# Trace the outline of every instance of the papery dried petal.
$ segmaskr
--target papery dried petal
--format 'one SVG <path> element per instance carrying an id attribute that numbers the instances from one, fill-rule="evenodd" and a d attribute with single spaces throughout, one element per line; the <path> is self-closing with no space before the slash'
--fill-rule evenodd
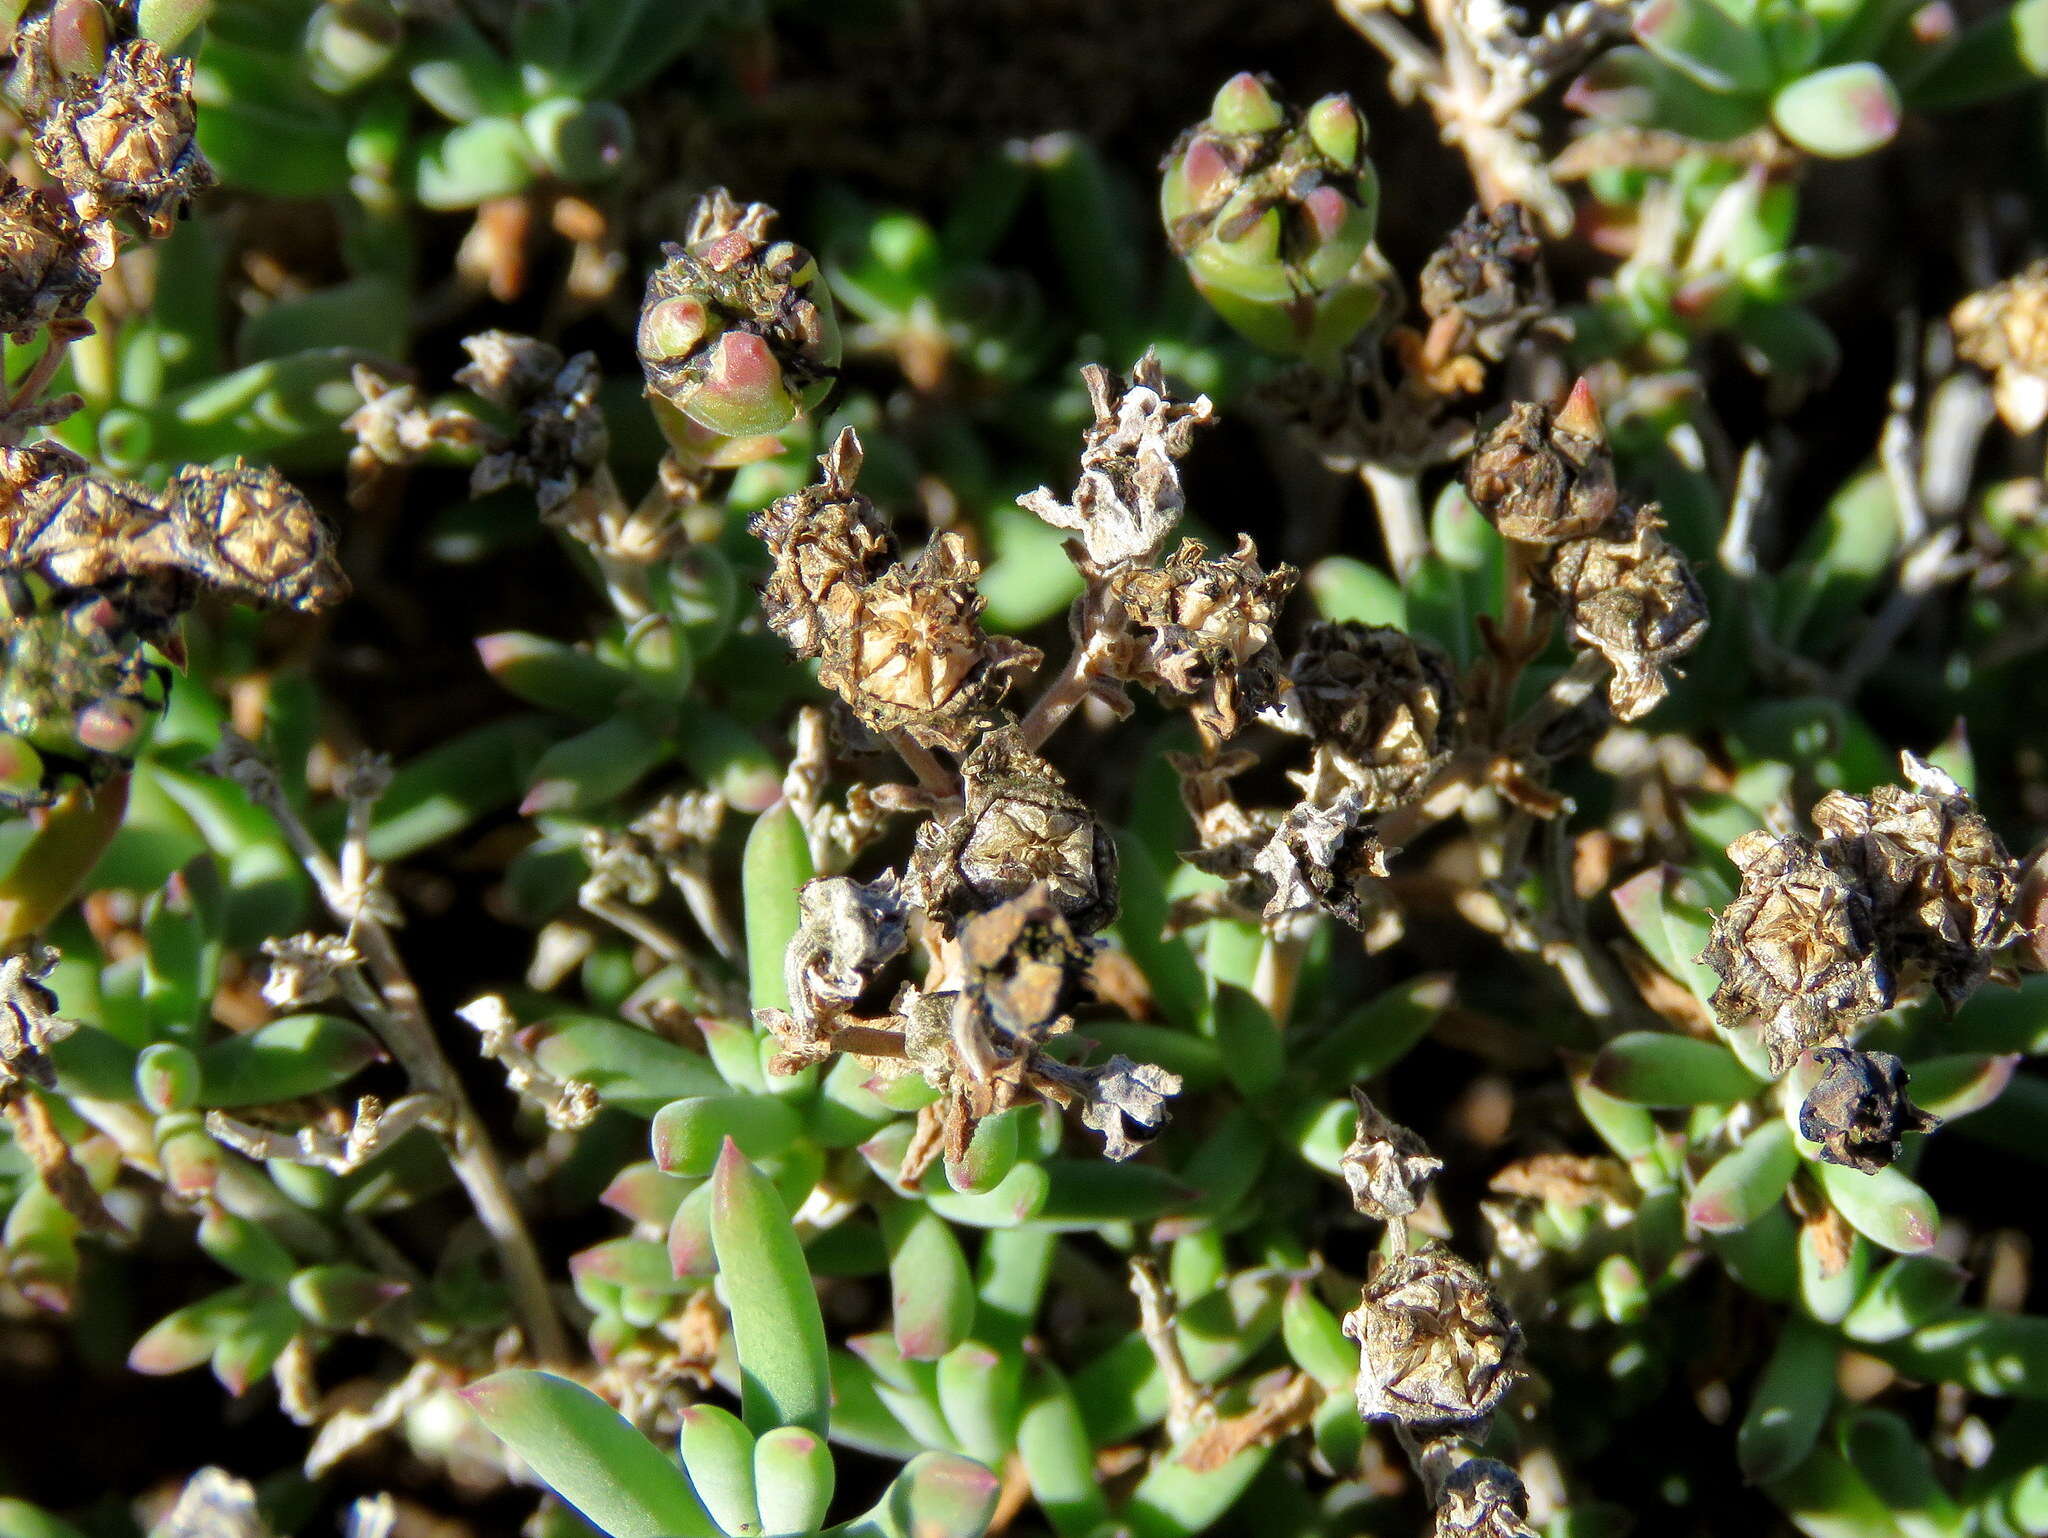
<path id="1" fill-rule="evenodd" d="M 1490 1413 L 1520 1375 L 1521 1332 L 1499 1305 L 1487 1280 L 1469 1263 L 1434 1243 L 1386 1259 L 1365 1284 L 1358 1307 L 1344 1317 L 1344 1334 L 1360 1344 L 1361 1364 L 1356 1387 L 1360 1415 L 1369 1420 L 1389 1419 L 1420 1426 L 1476 1420 Z"/>

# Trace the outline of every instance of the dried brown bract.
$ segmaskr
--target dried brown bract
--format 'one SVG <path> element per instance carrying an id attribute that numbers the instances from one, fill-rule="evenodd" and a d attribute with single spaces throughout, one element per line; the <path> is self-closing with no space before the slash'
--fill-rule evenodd
<path id="1" fill-rule="evenodd" d="M 1490 210 L 1476 205 L 1429 260 L 1420 278 L 1420 306 L 1430 323 L 1425 332 L 1397 327 L 1391 339 L 1410 378 L 1434 396 L 1474 394 L 1484 387 L 1487 365 L 1503 362 L 1523 332 L 1553 316 L 1554 306 L 1542 261 L 1542 247 L 1521 204 L 1509 201 Z"/>
<path id="2" fill-rule="evenodd" d="M 1354 791 L 1347 790 L 1325 807 L 1306 800 L 1289 811 L 1278 823 L 1265 845 L 1250 861 L 1251 869 L 1271 890 L 1260 917 L 1268 927 L 1281 925 L 1294 916 L 1324 911 L 1361 931 L 1369 927 L 1378 881 L 1388 875 L 1382 843 L 1367 816 L 1364 800 Z"/>
<path id="3" fill-rule="evenodd" d="M 912 562 L 893 566 L 852 596 L 845 623 L 825 633 L 821 681 L 838 692 L 864 724 L 879 732 L 903 730 L 925 745 L 962 753 L 991 722 L 993 710 L 1014 674 L 1035 668 L 1043 658 L 1035 649 L 1007 637 L 986 635 L 978 622 L 985 601 L 974 585 L 980 571 L 957 534 L 942 533 Z"/>
<path id="4" fill-rule="evenodd" d="M 47 1055 L 47 1048 L 73 1033 L 78 1023 L 56 1015 L 58 996 L 44 983 L 59 959 L 55 951 L 39 946 L 0 958 L 0 1092 L 24 1082 L 54 1088 L 56 1072 Z"/>
<path id="5" fill-rule="evenodd" d="M 869 499 L 854 490 L 864 457 L 855 430 L 846 427 L 820 459 L 821 482 L 776 500 L 748 523 L 749 532 L 764 542 L 775 566 L 760 594 L 766 623 L 802 658 L 821 656 L 830 633 L 850 627 L 862 591 L 896 560 L 895 542 Z"/>
<path id="6" fill-rule="evenodd" d="M 0 171 L 0 329 L 18 343 L 28 343 L 37 331 L 51 323 L 79 316 L 98 289 L 104 264 L 99 251 L 68 201 L 54 190 L 26 187 Z"/>
<path id="7" fill-rule="evenodd" d="M 1528 1494 L 1521 1480 L 1509 1467 L 1493 1460 L 1474 1457 L 1453 1470 L 1441 1484 L 1435 1516 L 1435 1538 L 1534 1538 L 1528 1523 Z"/>
<path id="8" fill-rule="evenodd" d="M 1354 1136 L 1340 1158 L 1340 1167 L 1351 1192 L 1355 1210 L 1385 1223 L 1415 1213 L 1429 1186 L 1443 1166 L 1416 1133 L 1386 1117 L 1363 1092 L 1354 1088 L 1352 1094 L 1358 1111 Z"/>
<path id="9" fill-rule="evenodd" d="M 1711 1002 L 1723 1024 L 1733 1026 L 1751 1018 L 1761 1022 L 1772 1071 L 1783 1073 L 1803 1050 L 1819 1045 L 1891 1006 L 1895 992 L 1892 975 L 1879 951 L 1870 900 L 1852 876 L 1833 865 L 1808 840 L 1758 831 L 1743 835 L 1727 851 L 1743 877 L 1738 894 L 1716 918 L 1708 947 L 1700 958 L 1721 980 Z"/>
<path id="10" fill-rule="evenodd" d="M 1279 657 L 1271 642 L 1276 617 L 1299 574 L 1288 565 L 1262 572 L 1251 540 L 1241 535 L 1235 552 L 1221 559 L 1205 560 L 1202 545 L 1190 539 L 1161 567 L 1122 570 L 1112 577 L 1108 590 L 1123 609 L 1132 634 L 1114 665 L 1117 676 L 1186 703 L 1198 726 L 1213 740 L 1228 739 L 1274 700 L 1279 685 Z"/>
<path id="11" fill-rule="evenodd" d="M 1662 671 L 1692 649 L 1704 635 L 1708 619 L 1703 591 L 1684 557 L 1657 532 L 1663 526 L 1654 503 L 1630 513 L 1603 534 L 1559 544 L 1542 579 L 1567 615 L 1574 643 L 1597 650 L 1613 667 L 1606 691 L 1615 717 L 1623 722 L 1637 720 L 1662 701 L 1669 689 Z"/>
<path id="12" fill-rule="evenodd" d="M 1361 1364 L 1356 1386 L 1359 1413 L 1368 1420 L 1392 1419 L 1412 1426 L 1467 1422 L 1489 1415 L 1520 1374 L 1521 1332 L 1502 1309 L 1485 1277 L 1467 1261 L 1432 1243 L 1388 1258 L 1364 1285 L 1359 1306 L 1344 1317 L 1344 1334 L 1360 1344 Z"/>
<path id="13" fill-rule="evenodd" d="M 1931 1133 L 1941 1120 L 1911 1104 L 1906 1092 L 1909 1076 L 1897 1055 L 1837 1047 L 1816 1048 L 1814 1056 L 1825 1065 L 1825 1074 L 1800 1105 L 1799 1130 L 1801 1137 L 1821 1145 L 1821 1159 L 1871 1176 L 1892 1164 L 1901 1155 L 1904 1135 Z"/>
<path id="14" fill-rule="evenodd" d="M 1555 413 L 1536 403 L 1515 403 L 1508 418 L 1485 436 L 1473 451 L 1466 483 L 1473 501 L 1506 539 L 1548 546 L 1597 534 L 1615 515 L 1620 506 L 1611 452 L 1588 383 L 1580 380 L 1563 409 Z"/>
<path id="15" fill-rule="evenodd" d="M 472 472 L 471 494 L 481 496 L 516 483 L 533 487 L 542 516 L 554 515 L 593 479 L 605 462 L 609 443 L 608 428 L 596 395 L 603 379 L 594 353 L 582 353 L 566 359 L 558 349 L 529 337 L 501 331 L 491 331 L 465 338 L 462 345 L 473 361 L 455 374 L 455 381 L 513 417 L 512 435 L 481 458 Z"/>
<path id="16" fill-rule="evenodd" d="M 1381 812 L 1412 796 L 1451 750 L 1457 721 L 1458 691 L 1448 659 L 1431 643 L 1414 639 L 1395 627 L 1325 621 L 1312 624 L 1285 669 L 1287 683 L 1279 725 L 1309 736 L 1316 745 L 1318 770 L 1329 768 L 1358 791 L 1368 812 Z"/>
<path id="17" fill-rule="evenodd" d="M 1098 571 L 1153 558 L 1186 506 L 1176 461 L 1190 449 L 1195 428 L 1212 420 L 1211 404 L 1205 395 L 1185 403 L 1170 395 L 1156 353 L 1146 352 L 1121 390 L 1108 370 L 1093 364 L 1081 370 L 1094 410 L 1094 420 L 1085 431 L 1080 474 L 1071 503 L 1062 504 L 1044 486 L 1017 499 L 1019 504 L 1052 526 L 1077 532 L 1089 564 Z"/>
<path id="18" fill-rule="evenodd" d="M 1036 883 L 1044 882 L 1053 905 L 1079 934 L 1093 933 L 1115 916 L 1117 901 L 1117 857 L 1113 840 L 1084 804 L 1067 791 L 1060 775 L 1024 745 L 1019 729 L 1009 725 L 984 737 L 961 765 L 966 797 L 961 812 L 949 818 L 933 817 L 919 829 L 908 882 L 913 898 L 942 924 L 1019 897 Z"/>
<path id="19" fill-rule="evenodd" d="M 1019 1040 L 1036 1041 L 1065 1029 L 1063 1020 L 1085 991 L 1096 944 L 1079 939 L 1054 900 L 1050 888 L 1041 881 L 1002 905 L 967 916 L 959 926 L 959 943 L 966 974 L 963 990 L 980 1006 L 989 1022 Z"/>
<path id="20" fill-rule="evenodd" d="M 275 469 L 252 467 L 238 458 L 225 470 L 196 465 L 179 470 L 165 492 L 186 555 L 185 568 L 205 584 L 238 597 L 308 611 L 326 608 L 346 598 L 351 587 L 339 564 L 331 531 L 306 499 Z"/>
<path id="21" fill-rule="evenodd" d="M 68 190 L 79 218 L 89 224 L 127 213 L 142 220 L 153 237 L 166 237 L 190 196 L 214 184 L 216 177 L 196 144 L 191 61 L 168 59 L 154 42 L 133 38 L 115 46 L 97 79 L 76 79 L 43 119 L 31 147 L 39 164 Z"/>
<path id="22" fill-rule="evenodd" d="M 1823 845 L 1830 860 L 1858 873 L 1871 899 L 1881 943 L 1902 973 L 1909 965 L 1923 972 L 1945 1004 L 1953 1009 L 1985 979 L 1994 949 L 2006 938 L 2008 916 L 2019 888 L 2019 867 L 1958 783 L 1945 773 L 1906 752 L 1902 760 L 1909 787 L 1880 786 L 1867 798 L 1832 791 L 1813 808 L 1813 822 L 1830 836 Z"/>
<path id="23" fill-rule="evenodd" d="M 1994 373 L 1994 396 L 1999 415 L 2014 433 L 2031 433 L 2048 419 L 2048 260 L 2035 262 L 2021 273 L 1961 301 L 1949 315 L 1959 356 Z"/>

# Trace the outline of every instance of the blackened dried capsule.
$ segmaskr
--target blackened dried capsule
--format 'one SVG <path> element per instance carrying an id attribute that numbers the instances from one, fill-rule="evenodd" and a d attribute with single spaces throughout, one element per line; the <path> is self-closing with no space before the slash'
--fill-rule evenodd
<path id="1" fill-rule="evenodd" d="M 1824 1046 L 1813 1053 L 1825 1066 L 1825 1074 L 1802 1103 L 1798 1116 L 1800 1137 L 1821 1145 L 1821 1160 L 1873 1175 L 1899 1159 L 1905 1134 L 1932 1132 L 1941 1120 L 1911 1104 L 1906 1092 L 1909 1077 L 1901 1060 L 1893 1054 Z"/>

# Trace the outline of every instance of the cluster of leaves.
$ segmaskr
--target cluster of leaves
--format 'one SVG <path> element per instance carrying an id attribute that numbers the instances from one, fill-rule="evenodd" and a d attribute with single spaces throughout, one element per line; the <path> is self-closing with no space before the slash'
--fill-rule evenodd
<path id="1" fill-rule="evenodd" d="M 2048 9 L 2030 0 L 1969 17 L 1881 0 L 1580 0 L 1533 22 L 1501 7 L 1335 5 L 1328 42 L 1414 110 L 1329 95 L 1298 111 L 1267 77 L 1194 81 L 1137 157 L 1065 130 L 970 149 L 974 175 L 914 208 L 783 165 L 784 212 L 701 183 L 751 170 L 749 126 L 835 81 L 812 61 L 889 16 L 695 3 L 0 0 L 10 71 L 0 258 L 9 352 L 0 442 L 0 1344 L 65 1331 L 111 1369 L 92 1393 L 198 1368 L 305 1429 L 297 1468 L 252 1468 L 223 1421 L 144 1477 L 195 1475 L 167 1514 L 37 1485 L 25 1427 L 0 1455 L 0 1537 L 323 1530 L 333 1489 L 409 1487 L 459 1522 L 463 1492 L 542 1485 L 531 1531 L 637 1537 L 1395 1531 L 1560 1538 L 1781 1519 L 1814 1538 L 2037 1532 L 2048 1487 L 2048 1320 L 2001 1182 L 2043 1154 L 2041 875 L 2024 851 L 2048 815 L 2038 601 L 2048 586 L 2048 268 L 2023 266 L 2032 183 L 2016 170 L 1969 229 L 1904 253 L 1953 316 L 1912 329 L 1882 420 L 1850 389 L 1810 455 L 1765 416 L 1826 408 L 1840 359 L 1894 327 L 1829 311 L 1844 275 L 1884 260 L 1831 167 L 2037 111 Z M 1469 179 L 1478 205 L 1410 269 L 1377 243 L 1410 209 L 1408 156 Z M 346 1531 L 379 1538 L 417 1519 L 384 1496 L 355 1504 Z"/>

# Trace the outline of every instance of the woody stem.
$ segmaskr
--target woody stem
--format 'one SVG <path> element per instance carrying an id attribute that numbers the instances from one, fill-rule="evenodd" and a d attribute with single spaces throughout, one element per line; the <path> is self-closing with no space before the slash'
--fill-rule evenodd
<path id="1" fill-rule="evenodd" d="M 1372 495 L 1390 567 L 1397 578 L 1405 582 L 1429 552 L 1429 542 L 1422 506 L 1419 483 L 1414 475 L 1398 472 L 1369 459 L 1359 464 L 1359 478 Z"/>
<path id="2" fill-rule="evenodd" d="M 932 751 L 916 741 L 906 730 L 898 729 L 887 733 L 888 741 L 914 774 L 922 788 L 940 799 L 951 799 L 959 794 L 957 777 L 943 765 Z"/>

